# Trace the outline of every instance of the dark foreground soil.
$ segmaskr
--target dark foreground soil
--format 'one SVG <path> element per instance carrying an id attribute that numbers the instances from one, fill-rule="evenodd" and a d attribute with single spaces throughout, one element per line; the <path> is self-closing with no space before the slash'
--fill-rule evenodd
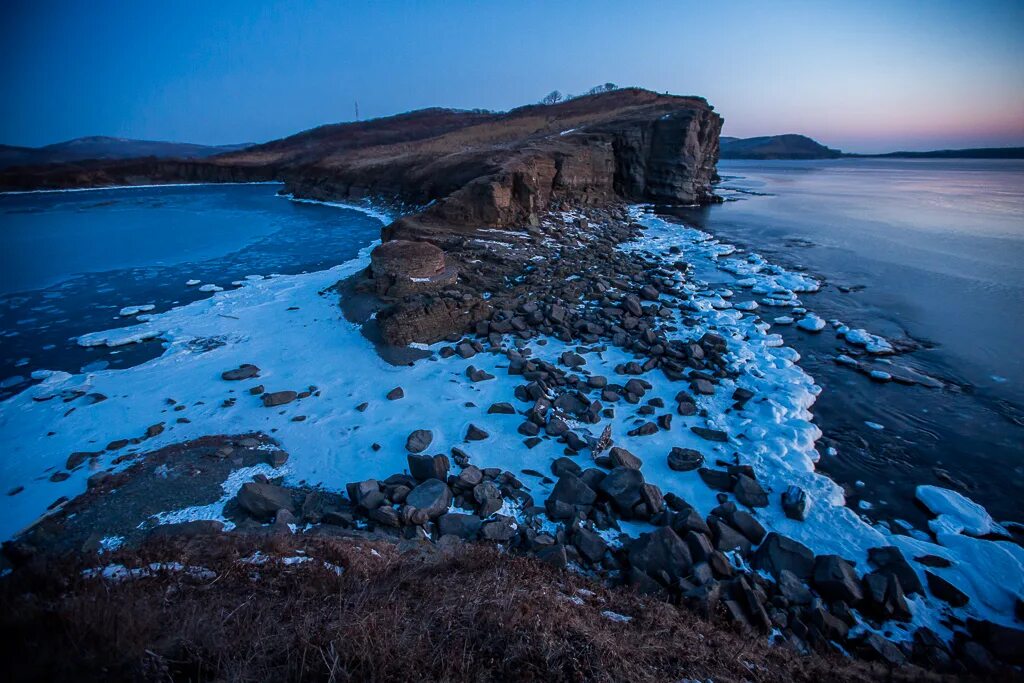
<path id="1" fill-rule="evenodd" d="M 881 664 L 797 653 L 707 622 L 687 611 L 555 569 L 527 557 L 514 557 L 482 545 L 389 541 L 341 531 L 345 536 L 234 534 L 154 541 L 132 550 L 56 562 L 35 561 L 0 582 L 0 646 L 5 673 L 13 680 L 427 681 L 541 680 L 546 681 L 675 681 L 686 679 L 725 681 L 819 681 L 946 680 L 913 667 L 892 670 Z M 82 570 L 119 563 L 132 568 L 173 562 L 184 568 L 158 569 L 134 578 L 94 578 Z M 267 560 L 247 562 L 258 549 Z"/>

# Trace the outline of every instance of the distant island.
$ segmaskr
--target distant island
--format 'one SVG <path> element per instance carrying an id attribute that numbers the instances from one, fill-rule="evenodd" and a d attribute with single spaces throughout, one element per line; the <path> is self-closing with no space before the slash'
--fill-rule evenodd
<path id="1" fill-rule="evenodd" d="M 146 157 L 167 158 L 204 158 L 249 147 L 252 143 L 212 146 L 187 143 L 127 139 L 103 136 L 91 136 L 77 138 L 40 147 L 28 147 L 0 145 L 0 169 L 21 166 L 33 166 L 60 163 L 69 163 L 86 160 L 115 160 Z"/>
<path id="2" fill-rule="evenodd" d="M 1003 148 L 975 148 L 952 150 L 939 150 L 918 152 L 910 151 L 901 151 L 879 154 L 866 154 L 844 153 L 843 157 L 884 158 L 943 158 L 950 159 L 954 158 L 969 159 L 1024 159 L 1024 147 L 1007 147 Z"/>
<path id="3" fill-rule="evenodd" d="M 720 159 L 778 159 L 787 160 L 839 158 L 843 155 L 841 151 L 829 148 L 806 136 L 797 134 L 783 134 L 785 135 L 765 136 L 748 138 L 720 137 Z"/>
<path id="4" fill-rule="evenodd" d="M 795 160 L 853 158 L 928 158 L 951 159 L 955 158 L 972 159 L 1024 159 L 1024 147 L 988 148 L 976 148 L 952 150 L 918 151 L 897 151 L 888 153 L 872 154 L 847 153 L 827 147 L 807 136 L 796 134 L 779 135 L 742 138 L 724 136 L 720 138 L 720 159 L 772 160 Z"/>

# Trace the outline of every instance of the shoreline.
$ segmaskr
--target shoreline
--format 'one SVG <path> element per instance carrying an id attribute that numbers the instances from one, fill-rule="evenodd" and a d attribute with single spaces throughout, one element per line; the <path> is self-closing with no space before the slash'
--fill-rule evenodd
<path id="1" fill-rule="evenodd" d="M 247 182 L 203 182 L 181 183 L 159 183 L 132 185 L 119 185 L 73 188 L 29 190 L 22 190 L 0 191 L 0 196 L 54 193 L 66 193 L 131 189 L 156 189 L 166 187 L 183 187 L 229 185 L 285 185 L 284 181 L 251 181 Z"/>
<path id="2" fill-rule="evenodd" d="M 473 451 L 460 437 L 470 424 L 480 426 L 496 440 L 519 440 L 509 418 L 474 411 L 510 394 L 517 378 L 502 379 L 504 354 L 472 350 L 473 368 L 464 367 L 462 352 L 445 357 L 452 341 L 429 346 L 441 358 L 421 361 L 412 368 L 388 368 L 360 338 L 359 330 L 337 314 L 337 304 L 320 295 L 331 284 L 365 269 L 373 243 L 352 260 L 321 272 L 267 279 L 157 315 L 143 325 L 87 335 L 90 341 L 109 343 L 164 327 L 170 346 L 163 356 L 135 368 L 76 376 L 64 374 L 47 379 L 35 398 L 69 389 L 115 396 L 154 386 L 176 394 L 185 416 L 198 409 L 206 423 L 223 429 L 170 423 L 147 440 L 146 450 L 205 433 L 240 433 L 274 424 L 276 440 L 291 453 L 289 483 L 306 480 L 337 490 L 363 473 L 381 477 L 404 468 L 402 440 L 416 423 L 435 431 L 433 450 L 444 444 Z M 505 242 L 474 238 L 484 252 L 527 263 L 562 252 L 564 243 L 586 244 L 598 230 L 624 230 L 627 222 L 637 220 L 647 228 L 638 241 L 626 243 L 622 258 L 652 250 L 651 262 L 660 263 L 659 287 L 663 290 L 652 300 L 677 306 L 678 317 L 642 311 L 640 319 L 665 317 L 669 327 L 680 325 L 691 343 L 701 333 L 725 332 L 731 357 L 723 367 L 740 368 L 739 375 L 715 375 L 711 393 L 695 392 L 694 404 L 707 412 L 707 421 L 676 417 L 677 421 L 726 434 L 721 446 L 675 428 L 622 437 L 636 423 L 637 415 L 626 415 L 628 405 L 612 401 L 620 412 L 611 421 L 617 441 L 640 455 L 655 484 L 681 496 L 706 516 L 722 501 L 693 470 L 679 474 L 660 461 L 671 445 L 684 444 L 702 452 L 709 468 L 716 458 L 730 464 L 737 449 L 755 477 L 777 496 L 797 477 L 811 501 L 808 522 L 797 522 L 781 515 L 775 504 L 754 511 L 767 528 L 807 542 L 816 553 L 840 552 L 867 569 L 867 548 L 897 542 L 908 552 L 950 553 L 919 539 L 889 536 L 861 522 L 841 501 L 837 484 L 815 471 L 817 429 L 809 419 L 817 388 L 798 364 L 799 356 L 753 319 L 757 308 L 742 310 L 730 304 L 736 293 L 705 289 L 690 276 L 670 278 L 673 256 L 717 267 L 736 250 L 694 229 L 666 223 L 634 207 L 621 227 L 612 219 L 597 229 L 576 211 L 550 213 L 542 227 L 560 236 L 562 244 L 544 246 L 518 237 Z M 582 366 L 572 359 L 570 369 L 614 377 L 633 359 L 633 352 L 594 340 L 581 347 L 543 333 L 521 339 L 499 332 L 497 349 L 507 345 L 508 352 L 527 347 L 556 368 L 567 355 L 580 355 Z M 258 381 L 272 391 L 309 385 L 308 395 L 291 408 L 271 411 L 213 378 L 220 372 L 248 361 L 263 368 Z M 120 418 L 85 423 L 97 444 L 119 437 L 108 426 L 147 428 L 160 397 L 146 397 L 145 405 L 122 406 Z M 1012 623 L 1012 610 L 982 575 L 957 575 L 961 582 L 972 583 L 970 610 L 981 609 L 978 615 Z M 556 459 L 561 445 L 553 439 L 501 457 L 480 458 L 480 465 L 514 471 L 529 463 L 542 472 L 548 459 Z M 768 274 L 748 273 L 753 291 L 813 291 L 810 279 L 755 261 L 751 265 L 766 269 Z M 946 608 L 915 598 L 909 601 L 917 625 L 927 625 L 948 636 L 937 617 Z M 345 434 L 347 458 L 361 451 L 374 463 L 372 473 L 355 462 L 327 464 L 339 434 Z M 230 344 L 197 357 L 186 352 L 189 342 L 211 335 L 228 337 Z M 680 382 L 651 377 L 653 396 L 671 406 Z M 754 391 L 749 405 L 737 410 L 727 394 L 735 387 Z M 273 327 L 285 303 L 299 306 L 298 320 Z M 381 401 L 390 382 L 405 386 L 405 396 L 397 401 Z M 565 422 L 582 435 L 599 436 L 582 422 L 566 417 Z M 191 380 L 182 380 L 178 359 L 196 364 Z M 474 371 L 494 376 L 481 381 L 452 380 Z M 44 410 L 52 401 L 29 403 L 29 397 L 18 395 L 21 405 Z M 963 540 L 959 547 L 966 552 L 982 552 L 975 544 L 992 542 Z M 531 480 L 537 502 L 551 485 Z M 259 315 L 271 303 L 282 304 L 277 316 Z M 626 526 L 635 534 L 653 527 L 630 521 Z M 103 401 L 82 411 L 111 410 L 111 401 Z M 302 349 L 303 358 L 288 358 L 280 349 Z M 213 319 L 228 312 L 240 319 L 237 324 Z M 605 276 L 581 272 L 578 277 L 590 283 Z M 264 340 L 252 339 L 253 328 L 272 333 Z M 471 401 L 471 424 L 458 406 Z M 84 470 L 65 479 L 84 484 Z M 111 456 L 87 457 L 98 466 Z M 337 332 L 346 329 L 356 339 L 342 339 Z M 891 634 L 911 635 L 888 623 Z M 370 410 L 359 410 L 358 401 L 370 401 Z M 344 354 L 344 364 L 339 366 L 331 354 Z M 320 436 L 310 440 L 309 427 L 315 427 Z M 7 442 L 19 443 L 16 434 L 8 434 Z M 179 514 L 172 518 L 181 522 L 191 517 Z M 14 399 L 0 405 L 8 411 Z M 529 522 L 520 510 L 519 523 Z M 299 325 L 310 332 L 294 333 Z M 746 562 L 736 556 L 738 569 Z M 642 306 L 652 307 L 646 296 Z"/>

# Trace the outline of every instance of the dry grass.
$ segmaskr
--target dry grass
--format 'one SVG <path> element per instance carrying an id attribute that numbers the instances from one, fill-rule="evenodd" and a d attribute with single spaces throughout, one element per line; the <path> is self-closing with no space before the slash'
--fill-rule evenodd
<path id="1" fill-rule="evenodd" d="M 797 655 L 784 648 L 771 647 L 759 636 L 742 636 L 666 604 L 643 600 L 630 592 L 606 589 L 579 576 L 556 571 L 529 558 L 511 557 L 484 546 L 460 546 L 449 551 L 417 549 L 402 553 L 395 544 L 354 539 L 307 539 L 302 543 L 308 555 L 346 568 L 340 577 L 318 561 L 289 566 L 274 561 L 258 566 L 237 562 L 257 548 L 277 557 L 294 556 L 297 539 L 225 538 L 149 547 L 103 559 L 137 566 L 156 561 L 176 561 L 213 570 L 217 577 L 196 579 L 177 571 L 121 582 L 82 578 L 81 561 L 20 569 L 0 585 L 0 638 L 9 675 L 15 680 L 179 680 L 482 681 L 486 680 L 561 681 L 672 681 L 684 678 L 763 681 L 890 680 L 890 671 L 878 665 Z M 625 624 L 602 615 L 603 609 L 634 617 Z"/>

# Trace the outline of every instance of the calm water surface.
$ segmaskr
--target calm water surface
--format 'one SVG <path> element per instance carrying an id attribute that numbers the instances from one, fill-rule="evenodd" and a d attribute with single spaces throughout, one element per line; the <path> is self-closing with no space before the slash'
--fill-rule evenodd
<path id="1" fill-rule="evenodd" d="M 159 341 L 114 348 L 80 348 L 74 341 L 80 334 L 134 324 L 134 319 L 118 316 L 121 307 L 152 304 L 157 312 L 213 295 L 185 282 L 195 279 L 230 290 L 232 283 L 251 275 L 289 274 L 324 269 L 353 258 L 362 247 L 379 237 L 380 221 L 355 210 L 291 201 L 276 195 L 281 186 L 260 184 L 117 189 L 80 192 L 38 193 L 0 196 L 0 400 L 25 387 L 33 369 L 49 369 L 71 371 L 131 366 L 162 353 Z"/>
<path id="2" fill-rule="evenodd" d="M 894 339 L 916 342 L 918 349 L 894 360 L 943 380 L 943 390 L 876 383 L 831 361 L 843 344 L 829 329 L 816 337 L 788 327 L 775 327 L 804 357 L 802 364 L 824 389 L 813 412 L 836 456 L 823 456 L 820 467 L 848 487 L 852 503 L 874 516 L 923 521 L 911 500 L 916 483 L 933 483 L 962 491 L 987 507 L 997 518 L 1024 521 L 1024 364 L 1024 162 L 957 160 L 847 160 L 821 161 L 724 161 L 718 167 L 723 179 L 718 192 L 730 200 L 719 206 L 671 211 L 672 215 L 723 239 L 759 252 L 786 267 L 806 270 L 826 282 L 821 293 L 801 296 L 806 306 L 820 315 Z M 882 431 L 866 427 L 866 420 L 885 426 Z M 761 309 L 766 318 L 782 314 L 772 309 Z"/>

